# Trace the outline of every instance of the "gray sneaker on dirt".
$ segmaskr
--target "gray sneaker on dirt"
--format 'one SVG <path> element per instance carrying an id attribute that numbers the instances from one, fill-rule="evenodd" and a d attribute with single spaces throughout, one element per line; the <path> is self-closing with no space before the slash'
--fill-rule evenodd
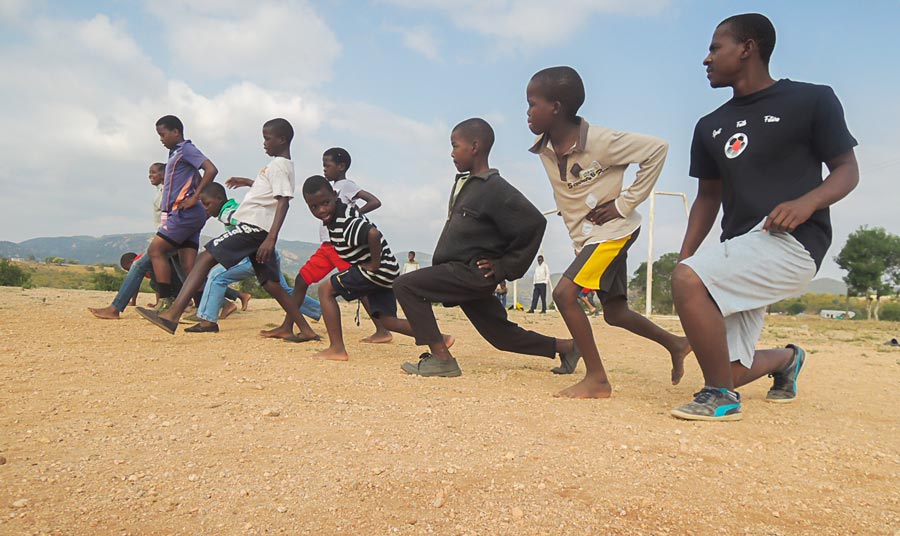
<path id="1" fill-rule="evenodd" d="M 171 298 L 160 298 L 157 304 L 154 308 L 155 311 L 159 313 L 166 311 L 170 308 L 174 300 Z"/>
<path id="2" fill-rule="evenodd" d="M 768 375 L 774 379 L 773 385 L 768 392 L 766 398 L 766 402 L 777 403 L 789 403 L 795 401 L 797 394 L 797 379 L 802 368 L 805 363 L 806 355 L 805 351 L 797 345 L 789 344 L 786 348 L 791 348 L 794 352 L 793 357 L 784 368 L 779 371 Z"/>
<path id="3" fill-rule="evenodd" d="M 408 374 L 429 377 L 433 376 L 444 377 L 457 377 L 462 374 L 461 370 L 456 360 L 452 358 L 446 362 L 433 357 L 431 353 L 426 352 L 421 355 L 417 364 L 407 362 L 402 365 L 402 370 Z"/>
<path id="4" fill-rule="evenodd" d="M 678 418 L 688 420 L 719 421 L 730 421 L 742 419 L 740 395 L 725 388 L 704 387 L 700 392 L 696 393 L 693 401 L 670 411 L 671 415 Z"/>
<path id="5" fill-rule="evenodd" d="M 573 340 L 573 350 L 570 352 L 562 352 L 559 354 L 561 361 L 561 366 L 555 367 L 550 370 L 555 374 L 573 374 L 582 355 L 581 351 Z"/>

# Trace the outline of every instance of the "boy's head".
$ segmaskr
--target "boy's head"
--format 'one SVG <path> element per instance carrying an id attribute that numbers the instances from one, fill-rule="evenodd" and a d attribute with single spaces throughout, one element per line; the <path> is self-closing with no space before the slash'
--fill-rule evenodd
<path id="1" fill-rule="evenodd" d="M 156 162 L 149 167 L 148 176 L 150 184 L 154 186 L 158 186 L 164 182 L 165 174 L 165 164 Z"/>
<path id="2" fill-rule="evenodd" d="M 120 257 L 120 265 L 124 270 L 129 271 L 134 261 L 137 256 L 137 254 L 133 252 L 129 252 L 124 254 Z"/>
<path id="3" fill-rule="evenodd" d="M 470 118 L 456 125 L 451 133 L 451 157 L 456 167 L 459 172 L 468 172 L 472 170 L 476 162 L 480 158 L 487 160 L 494 141 L 494 132 L 490 125 L 484 120 L 480 118 Z"/>
<path id="4" fill-rule="evenodd" d="M 336 208 L 337 196 L 330 182 L 323 176 L 316 175 L 307 178 L 303 185 L 302 190 L 305 201 L 314 217 L 326 223 L 330 222 L 334 217 Z"/>
<path id="5" fill-rule="evenodd" d="M 167 115 L 160 118 L 156 123 L 156 130 L 160 137 L 161 143 L 167 148 L 171 150 L 184 140 L 184 129 L 183 124 L 180 119 L 173 115 Z"/>
<path id="6" fill-rule="evenodd" d="M 294 135 L 293 129 L 290 123 L 286 120 L 282 118 L 277 118 L 267 121 L 263 126 L 262 133 L 264 141 L 264 149 L 267 155 L 274 157 L 282 154 L 290 145 Z"/>
<path id="7" fill-rule="evenodd" d="M 573 68 L 566 66 L 545 68 L 533 75 L 526 89 L 526 96 L 528 104 L 527 116 L 529 129 L 535 134 L 539 135 L 545 133 L 555 124 L 562 121 L 571 122 L 575 120 L 578 111 L 584 102 L 585 98 L 585 91 L 582 79 Z"/>
<path id="8" fill-rule="evenodd" d="M 322 158 L 323 166 L 323 174 L 326 179 L 333 182 L 342 179 L 345 175 L 351 164 L 351 158 L 349 154 L 344 148 L 334 147 L 325 151 Z"/>
<path id="9" fill-rule="evenodd" d="M 544 258 L 542 255 L 538 255 L 537 260 L 538 264 L 542 264 L 544 262 Z"/>
<path id="10" fill-rule="evenodd" d="M 414 262 L 415 260 L 415 252 L 413 251 L 409 251 L 408 254 L 408 261 L 410 262 Z"/>
<path id="11" fill-rule="evenodd" d="M 214 182 L 210 182 L 201 190 L 199 200 L 205 209 L 208 217 L 217 218 L 223 206 L 227 201 L 227 195 L 225 189 L 221 184 Z"/>
<path id="12" fill-rule="evenodd" d="M 750 62 L 759 61 L 766 70 L 775 46 L 776 36 L 774 27 L 769 19 L 762 14 L 750 13 L 732 16 L 722 21 L 715 30 L 708 53 L 703 62 L 707 69 L 707 76 L 713 88 L 732 86 Z"/>

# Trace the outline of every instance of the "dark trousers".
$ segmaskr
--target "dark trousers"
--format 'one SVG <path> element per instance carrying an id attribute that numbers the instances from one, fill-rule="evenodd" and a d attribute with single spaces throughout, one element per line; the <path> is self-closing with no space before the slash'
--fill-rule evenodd
<path id="1" fill-rule="evenodd" d="M 393 285 L 395 295 L 414 333 L 416 345 L 427 345 L 443 340 L 430 304 L 437 302 L 458 305 L 482 337 L 498 350 L 523 354 L 556 358 L 556 339 L 522 328 L 509 320 L 505 309 L 493 293 L 496 285 L 492 283 L 482 287 L 473 286 L 454 275 L 448 265 L 444 264 L 420 269 L 397 278 Z M 453 269 L 467 269 L 463 264 Z"/>
<path id="2" fill-rule="evenodd" d="M 530 310 L 533 312 L 536 308 L 538 299 L 540 299 L 542 306 L 542 312 L 546 312 L 546 293 L 547 287 L 546 283 L 539 283 L 534 285 L 534 290 Z"/>

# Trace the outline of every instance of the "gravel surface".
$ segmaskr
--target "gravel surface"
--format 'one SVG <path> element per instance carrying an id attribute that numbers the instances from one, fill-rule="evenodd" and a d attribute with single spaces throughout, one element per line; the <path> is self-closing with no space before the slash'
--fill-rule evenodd
<path id="1" fill-rule="evenodd" d="M 318 362 L 309 358 L 323 343 L 293 344 L 259 338 L 256 331 L 281 320 L 274 300 L 252 300 L 249 309 L 220 323 L 220 334 L 166 334 L 127 310 L 120 321 L 95 320 L 84 308 L 109 304 L 111 292 L 0 289 L 0 534 L 114 534 L 581 535 L 899 535 L 900 525 L 900 421 L 896 396 L 900 380 L 900 350 L 882 346 L 900 331 L 897 323 L 840 322 L 809 318 L 772 317 L 762 339 L 765 345 L 802 344 L 810 354 L 797 402 L 787 405 L 766 404 L 767 379 L 743 388 L 745 420 L 731 423 L 689 423 L 669 417 L 668 410 L 689 400 L 703 380 L 692 356 L 682 385 L 671 387 L 667 352 L 650 342 L 591 319 L 615 392 L 610 400 L 561 400 L 550 397 L 582 376 L 583 364 L 572 377 L 551 375 L 552 360 L 496 352 L 480 338 L 457 309 L 436 309 L 443 331 L 454 334 L 463 377 L 421 379 L 403 374 L 400 365 L 423 351 L 402 335 L 382 346 L 356 342 L 371 331 L 371 323 L 353 324 L 354 305 L 343 308 L 350 362 Z M 551 335 L 566 336 L 560 316 L 513 314 L 514 321 Z M 676 318 L 658 319 L 667 329 L 680 329 Z M 324 336 L 324 324 L 312 324 Z"/>

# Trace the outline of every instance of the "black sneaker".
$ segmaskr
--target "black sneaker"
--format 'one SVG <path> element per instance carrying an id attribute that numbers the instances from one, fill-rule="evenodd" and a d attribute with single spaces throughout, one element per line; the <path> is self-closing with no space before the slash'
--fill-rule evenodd
<path id="1" fill-rule="evenodd" d="M 550 370 L 555 374 L 573 374 L 582 356 L 581 352 L 577 345 L 573 342 L 573 350 L 570 352 L 564 352 L 559 354 L 561 361 L 561 366 L 555 367 Z"/>
<path id="2" fill-rule="evenodd" d="M 766 402 L 777 403 L 789 403 L 795 401 L 797 394 L 797 379 L 802 368 L 805 363 L 806 355 L 805 351 L 797 345 L 790 344 L 786 347 L 793 349 L 794 355 L 785 367 L 779 371 L 768 375 L 774 379 L 773 385 L 768 392 L 766 398 Z"/>
<path id="3" fill-rule="evenodd" d="M 432 354 L 426 352 L 421 355 L 417 364 L 406 362 L 401 366 L 402 370 L 408 374 L 426 377 L 438 376 L 439 377 L 456 377 L 461 376 L 461 370 L 456 360 L 452 358 L 449 360 L 445 361 L 434 358 Z"/>
<path id="4" fill-rule="evenodd" d="M 724 388 L 705 387 L 699 392 L 694 394 L 695 397 L 693 401 L 670 411 L 671 415 L 678 418 L 688 420 L 719 421 L 730 421 L 742 419 L 740 394 Z"/>

